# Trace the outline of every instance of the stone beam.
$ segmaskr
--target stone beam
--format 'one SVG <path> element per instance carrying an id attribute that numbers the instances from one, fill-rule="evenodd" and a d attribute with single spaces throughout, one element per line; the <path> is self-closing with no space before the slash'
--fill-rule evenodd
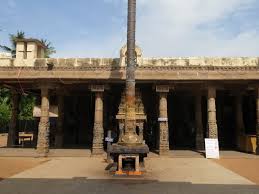
<path id="1" fill-rule="evenodd" d="M 186 67 L 182 68 L 178 67 L 145 67 L 145 68 L 139 66 L 136 70 L 136 80 L 147 80 L 163 80 L 167 81 L 174 80 L 174 81 L 181 80 L 192 80 L 194 81 L 211 80 L 259 80 L 259 67 L 245 67 L 233 68 L 216 67 L 212 68 L 206 67 L 189 67 L 191 68 Z M 48 72 L 46 68 L 35 68 L 23 67 L 22 69 L 17 67 L 0 67 L 0 80 L 17 80 L 18 77 L 20 81 L 27 80 L 31 80 L 40 79 L 44 80 L 48 79 L 60 79 L 67 80 L 71 79 L 84 80 L 125 80 L 126 76 L 125 68 L 98 67 L 72 68 L 57 68 Z"/>

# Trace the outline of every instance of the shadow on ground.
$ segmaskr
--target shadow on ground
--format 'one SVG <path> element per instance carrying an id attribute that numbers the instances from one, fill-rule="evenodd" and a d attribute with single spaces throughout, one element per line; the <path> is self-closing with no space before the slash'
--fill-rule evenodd
<path id="1" fill-rule="evenodd" d="M 180 182 L 159 182 L 155 180 L 143 180 L 125 179 L 117 178 L 106 180 L 90 180 L 85 177 L 77 177 L 72 179 L 6 179 L 0 182 L 0 194 L 47 194 L 47 193 L 54 194 L 82 194 L 87 194 L 85 193 L 94 194 L 92 193 L 100 194 L 98 193 L 113 194 L 119 193 L 128 194 L 164 194 L 168 193 L 181 194 L 226 194 L 259 194 L 259 186 L 235 185 L 213 185 L 195 184 Z"/>

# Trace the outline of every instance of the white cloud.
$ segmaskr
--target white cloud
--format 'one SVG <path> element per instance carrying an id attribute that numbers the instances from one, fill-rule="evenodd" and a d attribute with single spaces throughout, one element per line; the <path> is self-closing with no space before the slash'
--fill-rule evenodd
<path id="1" fill-rule="evenodd" d="M 259 39 L 259 33 L 251 29 L 244 29 L 241 31 L 237 32 L 232 36 L 225 36 L 233 29 L 220 24 L 226 22 L 229 17 L 243 13 L 249 10 L 257 0 L 227 0 L 187 0 L 139 0 L 140 7 L 139 8 L 138 27 L 137 35 L 138 41 L 143 49 L 146 56 L 193 56 L 197 55 L 202 56 L 237 56 L 241 55 L 250 56 L 259 54 L 259 47 L 256 43 Z M 240 23 L 239 25 L 247 26 L 247 24 Z M 208 25 L 215 23 L 219 25 Z M 209 26 L 201 28 L 202 25 Z"/>
<path id="2" fill-rule="evenodd" d="M 259 33 L 253 25 L 257 18 L 250 18 L 245 14 L 257 11 L 253 8 L 256 4 L 258 0 L 137 0 L 138 5 L 137 32 L 137 42 L 143 50 L 144 56 L 149 57 L 194 56 L 259 56 Z M 98 42 L 93 42 L 89 41 L 84 46 L 82 41 L 77 43 L 71 43 L 64 46 L 62 56 L 68 55 L 104 57 L 117 57 L 119 54 L 119 49 L 126 41 L 126 28 L 124 23 L 123 29 L 118 29 L 117 33 L 106 37 L 106 41 Z M 106 3 L 111 3 L 118 7 L 122 0 L 102 0 Z M 75 44 L 77 48 L 74 53 L 64 51 L 74 47 Z M 126 8 L 127 1 L 123 0 L 123 8 Z M 118 21 L 115 17 L 111 22 Z M 253 17 L 259 16 L 256 12 Z M 257 23 L 257 30 L 259 25 Z"/>

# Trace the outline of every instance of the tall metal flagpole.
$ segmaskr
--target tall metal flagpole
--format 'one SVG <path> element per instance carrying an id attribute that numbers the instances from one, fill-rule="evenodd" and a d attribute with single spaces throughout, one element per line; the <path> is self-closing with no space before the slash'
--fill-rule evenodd
<path id="1" fill-rule="evenodd" d="M 136 133 L 136 126 L 135 93 L 135 70 L 136 66 L 135 41 L 136 19 L 136 0 L 128 0 L 128 13 L 127 34 L 127 57 L 126 78 L 126 100 L 125 121 L 125 132 L 119 143 L 119 144 L 131 146 L 130 145 L 142 144 L 139 137 Z"/>

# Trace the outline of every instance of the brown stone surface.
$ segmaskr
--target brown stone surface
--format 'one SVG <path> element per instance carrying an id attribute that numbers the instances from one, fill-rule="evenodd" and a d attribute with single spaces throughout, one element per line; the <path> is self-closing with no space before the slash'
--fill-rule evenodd
<path id="1" fill-rule="evenodd" d="M 0 181 L 3 179 L 10 177 L 21 172 L 39 165 L 47 161 L 47 159 L 26 158 L 25 158 L 0 158 Z"/>
<path id="2" fill-rule="evenodd" d="M 9 134 L 5 133 L 4 134 L 0 134 L 0 147 L 6 147 L 7 143 L 7 135 Z"/>
<path id="3" fill-rule="evenodd" d="M 259 159 L 244 159 L 246 158 L 239 159 L 235 158 L 237 159 L 225 159 L 215 160 L 216 163 L 242 176 L 259 185 Z"/>

